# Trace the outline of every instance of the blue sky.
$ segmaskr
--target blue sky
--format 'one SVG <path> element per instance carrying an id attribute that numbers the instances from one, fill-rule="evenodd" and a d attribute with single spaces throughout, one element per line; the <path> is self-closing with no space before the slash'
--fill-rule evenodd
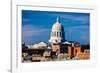
<path id="1" fill-rule="evenodd" d="M 90 14 L 88 13 L 83 13 L 67 12 L 58 12 L 38 11 L 26 10 L 22 10 L 22 41 L 26 43 L 27 44 L 32 44 L 42 42 L 48 42 L 49 38 L 50 38 L 50 34 L 52 26 L 56 21 L 56 18 L 59 17 L 60 17 L 60 21 L 64 28 L 66 41 L 67 40 L 70 41 L 76 41 L 81 43 L 82 44 L 89 44 L 90 40 L 90 30 L 89 32 L 90 28 Z"/>

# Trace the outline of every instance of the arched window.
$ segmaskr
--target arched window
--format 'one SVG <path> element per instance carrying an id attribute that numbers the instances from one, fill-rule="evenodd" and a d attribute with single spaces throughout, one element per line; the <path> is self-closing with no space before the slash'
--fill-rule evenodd
<path id="1" fill-rule="evenodd" d="M 62 37 L 62 33 L 60 31 L 60 37 Z"/>
<path id="2" fill-rule="evenodd" d="M 59 32 L 57 32 L 57 38 L 59 36 Z"/>
<path id="3" fill-rule="evenodd" d="M 60 32 L 58 32 L 58 37 L 60 37 L 60 34 L 59 36 Z"/>
<path id="4" fill-rule="evenodd" d="M 54 32 L 54 38 L 56 36 L 56 32 Z"/>

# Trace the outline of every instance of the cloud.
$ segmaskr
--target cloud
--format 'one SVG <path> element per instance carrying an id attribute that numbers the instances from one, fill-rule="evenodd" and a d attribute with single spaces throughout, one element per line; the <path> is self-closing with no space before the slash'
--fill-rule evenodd
<path id="1" fill-rule="evenodd" d="M 53 19 L 54 23 L 56 21 L 56 17 L 59 16 L 60 16 L 60 20 L 62 24 L 62 25 L 69 26 L 76 26 L 80 25 L 78 26 L 83 25 L 89 25 L 90 22 L 89 21 L 90 17 L 89 19 L 89 14 L 87 13 L 69 13 L 65 12 L 67 13 L 61 13 L 63 14 L 59 13 L 60 14 L 55 13 L 51 15 L 46 15 L 49 17 L 53 17 L 50 19 Z"/>
<path id="2" fill-rule="evenodd" d="M 30 24 L 25 25 L 23 27 L 22 34 L 22 38 L 23 42 L 26 42 L 26 44 L 30 44 L 37 43 L 41 41 L 46 41 L 44 42 L 48 41 L 50 30 L 51 29 L 46 28 L 42 28 L 38 26 L 39 27 L 36 27 Z"/>
<path id="3" fill-rule="evenodd" d="M 41 33 L 48 31 L 48 29 L 44 28 L 39 28 L 32 26 L 34 25 L 27 25 L 29 24 L 23 26 L 23 35 L 24 37 L 28 37 L 38 35 Z"/>
<path id="4" fill-rule="evenodd" d="M 61 16 L 59 17 L 63 20 L 71 20 L 84 22 L 88 21 L 89 18 L 89 14 L 87 13 L 70 13 L 66 12 L 61 14 L 60 12 L 59 14 L 55 13 L 51 15 L 46 15 L 49 17 L 54 17 Z M 87 16 L 87 14 L 88 14 L 88 15 Z"/>

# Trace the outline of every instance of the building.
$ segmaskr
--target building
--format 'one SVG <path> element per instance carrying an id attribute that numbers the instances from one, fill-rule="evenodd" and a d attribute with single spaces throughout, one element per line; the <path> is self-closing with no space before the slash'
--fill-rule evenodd
<path id="1" fill-rule="evenodd" d="M 53 53 L 54 52 L 56 52 L 60 53 L 61 48 L 62 44 L 62 42 L 65 42 L 65 35 L 63 26 L 61 25 L 59 17 L 57 17 L 56 22 L 53 24 L 50 37 L 49 41 L 51 45 Z"/>
<path id="2" fill-rule="evenodd" d="M 73 57 L 77 55 L 75 54 L 80 54 L 81 50 L 80 44 L 76 42 L 70 42 L 66 41 L 65 36 L 64 28 L 62 24 L 60 23 L 60 19 L 61 18 L 57 17 L 56 22 L 53 24 L 50 37 L 49 41 L 51 45 L 52 51 L 55 52 L 56 55 L 62 53 L 68 53 L 68 56 Z"/>

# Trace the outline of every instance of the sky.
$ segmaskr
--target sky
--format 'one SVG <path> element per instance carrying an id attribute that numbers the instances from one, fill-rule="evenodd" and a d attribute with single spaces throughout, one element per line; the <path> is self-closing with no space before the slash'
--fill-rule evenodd
<path id="1" fill-rule="evenodd" d="M 27 44 L 33 44 L 41 42 L 46 42 L 48 43 L 49 38 L 50 40 L 50 33 L 53 25 L 56 21 L 56 18 L 59 17 L 60 17 L 60 21 L 63 27 L 64 27 L 65 35 L 65 39 L 68 41 L 76 41 L 80 43 L 81 44 L 89 44 L 90 42 L 90 14 L 88 13 L 68 12 L 56 12 L 44 11 L 40 11 L 26 10 L 22 10 L 22 42 L 25 42 Z"/>

